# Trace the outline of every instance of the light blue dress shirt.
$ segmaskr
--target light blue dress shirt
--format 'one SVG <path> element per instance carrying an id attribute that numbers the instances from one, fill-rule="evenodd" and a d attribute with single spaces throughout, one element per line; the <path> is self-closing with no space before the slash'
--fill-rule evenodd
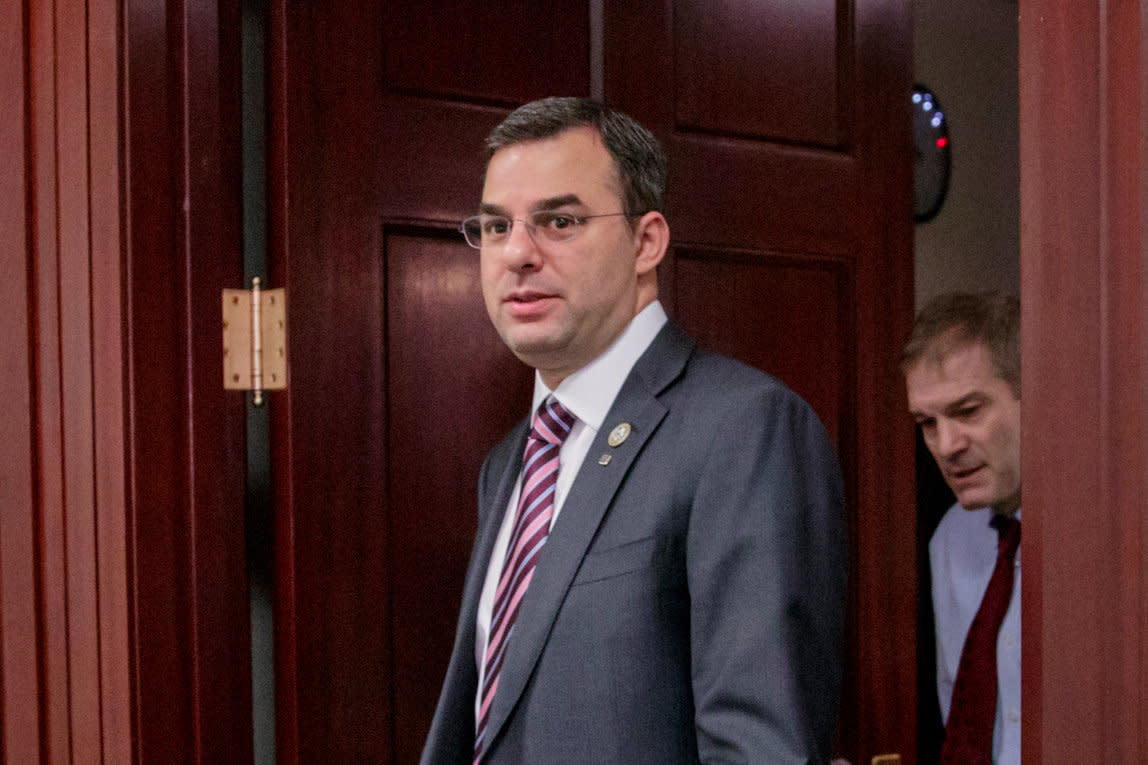
<path id="1" fill-rule="evenodd" d="M 937 687 L 942 717 L 947 722 L 961 653 L 967 633 L 979 607 L 996 562 L 999 534 L 990 524 L 992 510 L 988 508 L 969 511 L 955 503 L 945 514 L 929 544 L 936 637 L 937 669 Z M 997 651 L 998 701 L 993 741 L 994 762 L 1000 765 L 1020 765 L 1021 729 L 1021 557 L 1018 549 L 1012 597 L 998 636 Z"/>

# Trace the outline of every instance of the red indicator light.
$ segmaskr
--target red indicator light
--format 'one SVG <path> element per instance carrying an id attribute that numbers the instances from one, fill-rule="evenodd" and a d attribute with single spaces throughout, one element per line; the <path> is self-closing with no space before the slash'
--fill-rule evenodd
<path id="1" fill-rule="evenodd" d="M 948 143 L 947 137 L 941 137 L 936 139 L 936 144 L 938 148 L 944 148 Z"/>

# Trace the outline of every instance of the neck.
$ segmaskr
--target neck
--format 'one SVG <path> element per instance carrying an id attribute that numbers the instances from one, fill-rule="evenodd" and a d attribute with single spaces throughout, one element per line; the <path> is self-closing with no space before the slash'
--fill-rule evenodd
<path id="1" fill-rule="evenodd" d="M 1019 489 L 1016 494 L 999 503 L 992 506 L 992 509 L 995 514 L 1011 517 L 1015 515 L 1019 509 L 1021 499 Z"/>

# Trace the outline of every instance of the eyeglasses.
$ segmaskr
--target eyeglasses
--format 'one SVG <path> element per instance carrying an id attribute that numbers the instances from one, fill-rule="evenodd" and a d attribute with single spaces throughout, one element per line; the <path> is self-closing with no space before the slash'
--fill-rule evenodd
<path id="1" fill-rule="evenodd" d="M 506 216 L 482 214 L 466 218 L 460 225 L 460 230 L 471 247 L 478 248 L 503 246 L 509 238 L 514 224 L 520 220 L 536 243 L 566 243 L 576 238 L 590 219 L 610 217 L 638 218 L 625 212 L 593 215 L 576 215 L 569 212 L 551 211 L 534 211 L 525 218 L 510 218 Z"/>

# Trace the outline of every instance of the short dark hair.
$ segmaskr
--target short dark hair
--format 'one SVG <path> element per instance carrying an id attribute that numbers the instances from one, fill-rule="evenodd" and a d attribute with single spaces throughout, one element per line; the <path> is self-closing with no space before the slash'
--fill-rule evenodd
<path id="1" fill-rule="evenodd" d="M 528 103 L 514 110 L 491 132 L 486 141 L 486 156 L 487 162 L 500 149 L 519 143 L 553 137 L 568 129 L 585 126 L 594 128 L 613 159 L 618 175 L 621 197 L 627 215 L 638 216 L 650 211 L 663 212 L 668 162 L 659 143 L 652 133 L 626 114 L 591 99 L 571 97 L 550 97 Z"/>
<path id="2" fill-rule="evenodd" d="M 1020 397 L 1021 373 L 1019 340 L 1020 306 L 1017 298 L 996 292 L 970 293 L 953 292 L 941 295 L 931 300 L 918 314 L 902 354 L 901 367 L 904 372 L 922 360 L 938 363 L 954 350 L 969 344 L 981 343 L 988 349 L 996 375 L 1011 386 L 1015 396 Z"/>

